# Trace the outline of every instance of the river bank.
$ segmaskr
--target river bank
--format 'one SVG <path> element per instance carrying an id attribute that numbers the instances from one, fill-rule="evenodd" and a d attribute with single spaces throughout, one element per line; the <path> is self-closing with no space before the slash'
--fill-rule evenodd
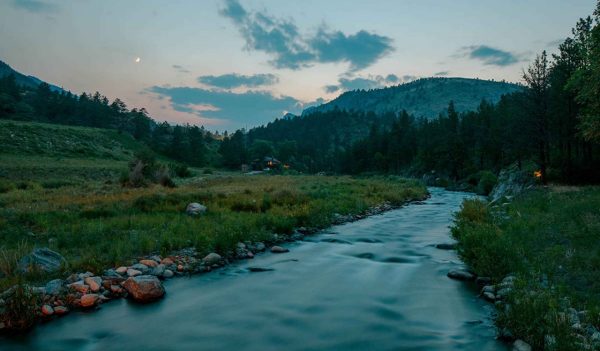
<path id="1" fill-rule="evenodd" d="M 551 186 L 544 189 L 532 190 L 509 201 L 505 199 L 491 204 L 475 200 L 466 201 L 456 218 L 452 234 L 459 242 L 458 251 L 462 259 L 479 275 L 490 277 L 490 282 L 481 290 L 481 296 L 495 304 L 498 311 L 497 323 L 501 337 L 509 340 L 522 339 L 536 350 L 591 350 L 600 349 L 600 277 L 597 273 L 600 225 L 600 187 L 581 187 Z"/>
<path id="2" fill-rule="evenodd" d="M 304 350 L 308 349 L 381 350 L 507 350 L 506 345 L 494 339 L 495 333 L 487 303 L 475 297 L 473 287 L 447 278 L 448 270 L 464 267 L 454 251 L 437 249 L 435 244 L 448 243 L 452 213 L 469 194 L 448 192 L 441 189 L 431 189 L 431 198 L 358 221 L 336 226 L 281 246 L 291 251 L 285 254 L 257 255 L 253 260 L 239 260 L 217 270 L 188 279 L 173 279 L 165 281 L 166 299 L 153 304 L 141 306 L 122 299 L 103 305 L 99 313 L 72 312 L 70 316 L 40 326 L 22 337 L 0 340 L 7 350 L 111 349 L 117 344 L 120 350 L 158 350 L 237 349 L 241 345 L 250 350 Z"/>
<path id="3" fill-rule="evenodd" d="M 216 202 L 210 197 L 203 202 L 206 206 L 198 204 L 191 206 L 203 213 L 190 213 L 189 203 L 186 211 L 177 208 L 186 208 L 185 202 L 192 196 L 181 196 L 182 190 L 165 195 L 170 201 L 154 197 L 164 209 L 165 203 L 177 218 L 194 227 L 201 223 L 204 229 L 217 218 L 222 221 L 224 215 L 216 216 L 225 206 L 227 212 L 241 212 L 253 217 L 254 227 L 246 227 L 248 231 L 234 236 L 229 233 L 227 238 L 213 237 L 218 242 L 161 255 L 159 251 L 130 260 L 119 259 L 123 264 L 114 265 L 112 269 L 87 270 L 80 273 L 68 274 L 73 271 L 63 266 L 60 272 L 42 274 L 38 271 L 29 272 L 23 275 L 30 278 L 29 282 L 20 282 L 21 276 L 16 277 L 19 283 L 0 294 L 0 308 L 3 312 L 3 329 L 28 329 L 39 318 L 46 320 L 62 315 L 73 309 L 90 309 L 105 301 L 129 295 L 140 301 L 153 300 L 162 296 L 160 279 L 168 279 L 174 276 L 206 272 L 237 259 L 247 259 L 275 244 L 301 238 L 331 224 L 347 222 L 386 211 L 413 200 L 423 200 L 427 191 L 416 182 L 399 179 L 355 179 L 347 177 L 254 177 L 243 179 L 213 179 L 210 185 L 201 184 L 205 191 L 219 191 L 225 183 L 228 192 L 218 196 Z M 264 228 L 264 217 L 279 221 L 287 221 L 291 228 L 281 227 Z M 140 285 L 155 291 L 151 296 L 137 295 Z M 53 276 L 57 278 L 48 283 L 43 276 Z M 237 208 L 246 203 L 250 210 Z M 184 190 L 191 191 L 193 186 L 187 185 Z M 136 223 L 143 223 L 142 219 L 135 218 Z M 155 207 L 155 211 L 164 212 L 160 207 Z M 140 197 L 132 202 L 139 205 Z M 24 320 L 17 320 L 24 315 L 28 317 Z M 30 285 L 35 288 L 19 288 Z M 11 281 L 10 275 L 4 282 Z M 256 202 L 257 195 L 262 201 Z"/>

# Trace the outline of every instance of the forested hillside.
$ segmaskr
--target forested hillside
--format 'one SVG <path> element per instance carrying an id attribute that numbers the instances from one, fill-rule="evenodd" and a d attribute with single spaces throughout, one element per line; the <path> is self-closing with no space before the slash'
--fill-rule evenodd
<path id="1" fill-rule="evenodd" d="M 348 91 L 344 93 L 335 99 L 325 104 L 305 110 L 303 116 L 318 112 L 327 112 L 337 109 L 349 111 L 361 111 L 366 112 L 370 111 L 380 114 L 391 112 L 398 113 L 404 110 L 408 113 L 417 117 L 435 118 L 445 110 L 449 101 L 454 101 L 457 112 L 474 111 L 482 100 L 492 103 L 498 102 L 502 95 L 508 94 L 522 90 L 520 86 L 510 83 L 476 79 L 458 78 L 424 78 L 408 83 L 381 89 Z"/>

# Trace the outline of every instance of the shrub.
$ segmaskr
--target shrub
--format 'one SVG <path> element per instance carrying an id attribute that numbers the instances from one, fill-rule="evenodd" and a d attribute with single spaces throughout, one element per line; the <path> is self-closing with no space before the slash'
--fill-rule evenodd
<path id="1" fill-rule="evenodd" d="M 171 163 L 169 166 L 170 171 L 177 177 L 182 178 L 192 177 L 192 173 L 189 169 L 187 165 L 183 164 L 175 164 Z"/>
<path id="2" fill-rule="evenodd" d="M 478 184 L 478 193 L 482 195 L 486 195 L 487 196 L 492 190 L 496 184 L 497 182 L 497 178 L 492 172 L 488 171 L 482 171 L 480 174 L 480 178 Z"/>
<path id="3" fill-rule="evenodd" d="M 15 184 L 7 180 L 0 180 L 0 194 L 2 193 L 6 193 L 15 189 L 16 188 Z"/>
<path id="4" fill-rule="evenodd" d="M 36 321 L 37 317 L 37 310 L 39 305 L 38 296 L 32 292 L 28 286 L 19 281 L 17 285 L 13 286 L 9 291 L 12 290 L 9 297 L 6 300 L 4 315 L 2 316 L 7 327 L 12 330 L 23 331 L 31 328 Z"/>
<path id="5" fill-rule="evenodd" d="M 174 182 L 171 178 L 170 173 L 168 168 L 163 166 L 163 167 L 158 168 L 154 175 L 154 181 L 161 185 L 166 187 L 173 188 L 176 186 Z"/>
<path id="6" fill-rule="evenodd" d="M 254 212 L 256 213 L 261 212 L 261 207 L 259 203 L 255 200 L 253 199 L 241 199 L 234 201 L 230 207 L 232 211 L 241 212 Z"/>

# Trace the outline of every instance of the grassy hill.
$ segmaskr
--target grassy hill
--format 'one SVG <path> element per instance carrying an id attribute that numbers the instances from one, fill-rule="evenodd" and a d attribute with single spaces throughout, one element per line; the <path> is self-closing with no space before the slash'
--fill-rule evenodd
<path id="1" fill-rule="evenodd" d="M 326 112 L 338 108 L 342 110 L 367 111 L 372 111 L 378 114 L 389 112 L 399 112 L 403 110 L 418 117 L 434 118 L 446 109 L 450 100 L 454 101 L 456 109 L 460 112 L 476 110 L 482 99 L 492 103 L 498 102 L 502 95 L 519 91 L 522 87 L 511 83 L 465 78 L 425 78 L 397 86 L 380 89 L 368 90 L 357 90 L 344 93 L 330 102 L 304 111 L 303 116 L 317 112 Z"/>
<path id="2" fill-rule="evenodd" d="M 122 134 L 114 130 L 80 127 L 28 122 L 0 121 L 0 178 L 22 181 L 27 180 L 41 181 L 45 183 L 58 180 L 93 179 L 105 179 L 118 176 L 127 167 L 127 163 L 137 151 L 143 150 L 147 147 L 126 134 Z"/>

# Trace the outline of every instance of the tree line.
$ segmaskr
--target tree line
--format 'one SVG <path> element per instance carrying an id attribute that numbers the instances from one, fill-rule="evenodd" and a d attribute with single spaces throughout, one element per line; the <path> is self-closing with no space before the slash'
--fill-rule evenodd
<path id="1" fill-rule="evenodd" d="M 12 74 L 0 78 L 0 119 L 21 120 L 101 128 L 115 129 L 120 132 L 129 134 L 155 151 L 176 160 L 194 166 L 205 166 L 212 161 L 210 150 L 216 142 L 214 135 L 201 127 L 186 125 L 179 125 L 173 126 L 165 122 L 158 123 L 152 119 L 144 108 L 139 109 L 135 108 L 129 109 L 123 101 L 117 98 L 111 103 L 107 97 L 97 92 L 93 94 L 82 93 L 78 96 L 64 90 L 54 90 L 46 83 L 41 83 L 36 89 L 16 84 L 16 77 Z"/>

